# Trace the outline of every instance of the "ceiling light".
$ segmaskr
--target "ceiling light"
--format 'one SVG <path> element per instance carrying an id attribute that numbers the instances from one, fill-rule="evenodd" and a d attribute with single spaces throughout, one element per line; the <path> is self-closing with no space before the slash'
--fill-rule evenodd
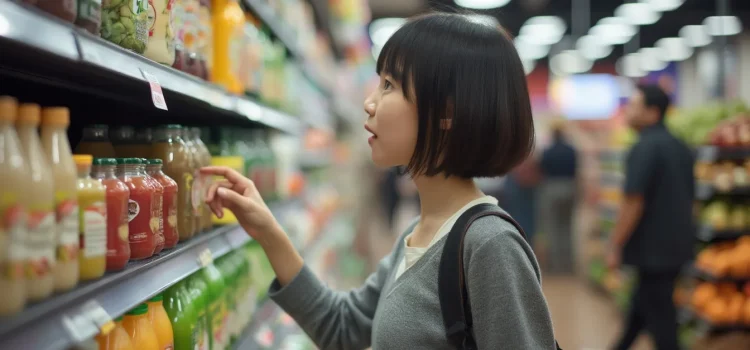
<path id="1" fill-rule="evenodd" d="M 643 71 L 640 66 L 640 59 L 638 53 L 632 53 L 624 56 L 619 59 L 616 64 L 616 69 L 619 75 L 633 78 L 637 78 L 645 76 L 648 72 Z"/>
<path id="2" fill-rule="evenodd" d="M 511 0 L 455 0 L 456 5 L 466 8 L 477 9 L 487 9 L 498 8 L 507 5 Z"/>
<path id="3" fill-rule="evenodd" d="M 539 45 L 550 45 L 555 44 L 561 40 L 567 28 L 565 23 L 561 18 L 554 16 L 536 16 L 538 17 L 533 17 L 526 21 L 519 31 L 519 35 L 527 37 L 533 43 Z"/>
<path id="4" fill-rule="evenodd" d="M 494 26 L 499 26 L 500 24 L 496 17 L 488 15 L 478 14 L 470 14 L 472 15 L 467 15 L 467 18 L 471 21 L 476 23 L 496 27 Z"/>
<path id="5" fill-rule="evenodd" d="M 707 30 L 709 35 L 716 36 L 729 36 L 739 34 L 742 30 L 742 25 L 739 19 L 735 16 L 710 16 L 705 19 L 703 23 Z"/>
<path id="6" fill-rule="evenodd" d="M 705 46 L 711 43 L 712 39 L 703 25 L 685 25 L 679 32 L 679 36 L 684 39 L 689 46 L 694 47 L 700 47 Z"/>
<path id="7" fill-rule="evenodd" d="M 641 4 L 642 3 L 648 4 L 653 10 L 662 12 L 671 11 L 676 9 L 680 7 L 686 0 L 640 0 Z"/>
<path id="8" fill-rule="evenodd" d="M 536 60 L 522 59 L 522 62 L 525 74 L 528 75 L 532 73 L 536 66 Z"/>
<path id="9" fill-rule="evenodd" d="M 619 6 L 615 11 L 615 16 L 625 19 L 629 23 L 633 25 L 649 25 L 657 22 L 661 18 L 661 13 L 656 11 L 650 6 L 644 3 L 626 3 Z"/>
<path id="10" fill-rule="evenodd" d="M 622 18 L 618 17 L 609 17 L 601 20 L 593 27 L 590 30 L 590 34 L 597 37 L 605 43 L 607 44 L 616 45 L 623 44 L 629 41 L 635 35 L 637 28 Z"/>
<path id="11" fill-rule="evenodd" d="M 668 38 L 662 38 L 656 42 L 655 46 L 661 50 L 664 55 L 664 60 L 669 61 L 681 61 L 686 59 L 690 57 L 693 53 L 693 48 L 687 44 L 685 39 L 680 37 L 672 37 Z"/>
<path id="12" fill-rule="evenodd" d="M 369 27 L 369 31 L 371 40 L 374 46 L 383 46 L 387 41 L 407 20 L 403 18 L 383 18 L 381 19 L 373 20 Z"/>
<path id="13" fill-rule="evenodd" d="M 590 70 L 593 66 L 593 62 L 587 59 L 575 50 L 565 50 L 551 58 L 550 63 L 551 72 L 557 75 L 563 75 L 584 73 Z"/>
<path id="14" fill-rule="evenodd" d="M 514 43 L 520 57 L 527 59 L 535 60 L 540 59 L 548 55 L 550 49 L 548 45 L 539 45 L 532 42 L 528 37 L 522 35 L 515 38 Z"/>
<path id="15" fill-rule="evenodd" d="M 669 63 L 663 59 L 664 55 L 661 49 L 653 47 L 648 47 L 646 48 L 641 48 L 638 52 L 639 63 L 641 70 L 646 71 L 660 71 L 666 68 Z"/>
<path id="16" fill-rule="evenodd" d="M 606 43 L 599 39 L 598 37 L 590 35 L 586 35 L 578 39 L 576 43 L 576 50 L 578 50 L 584 58 L 591 60 L 595 60 L 599 59 L 604 58 L 610 55 L 613 50 L 612 45 Z"/>

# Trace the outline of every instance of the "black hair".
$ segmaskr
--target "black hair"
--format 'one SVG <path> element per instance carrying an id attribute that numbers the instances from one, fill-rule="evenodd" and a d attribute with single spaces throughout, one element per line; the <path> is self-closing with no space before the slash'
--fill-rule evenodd
<path id="1" fill-rule="evenodd" d="M 670 105 L 670 99 L 666 92 L 662 88 L 657 85 L 653 84 L 638 84 L 637 89 L 644 95 L 644 104 L 647 108 L 650 107 L 656 107 L 659 113 L 659 121 L 664 121 L 665 114 Z"/>
<path id="2" fill-rule="evenodd" d="M 412 175 L 423 174 L 429 176 L 440 174 L 465 178 L 502 176 L 524 160 L 534 148 L 534 128 L 524 68 L 510 36 L 500 27 L 479 23 L 462 14 L 434 13 L 413 18 L 401 27 L 384 45 L 377 62 L 377 73 L 389 75 L 401 84 L 404 97 L 416 104 L 418 117 L 418 132 L 415 150 L 407 168 Z M 450 119 L 448 123 L 441 123 L 441 119 Z"/>

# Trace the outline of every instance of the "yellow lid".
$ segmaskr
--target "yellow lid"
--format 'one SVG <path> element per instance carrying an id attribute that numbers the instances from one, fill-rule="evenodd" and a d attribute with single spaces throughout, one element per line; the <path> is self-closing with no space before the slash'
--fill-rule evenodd
<path id="1" fill-rule="evenodd" d="M 93 160 L 93 156 L 92 155 L 84 154 L 75 154 L 74 156 L 73 154 L 73 159 L 77 166 L 78 165 L 91 165 Z"/>
<path id="2" fill-rule="evenodd" d="M 42 119 L 41 121 L 43 125 L 51 125 L 62 126 L 67 127 L 70 122 L 70 115 L 68 107 L 47 107 L 42 110 Z"/>
<path id="3" fill-rule="evenodd" d="M 18 111 L 18 118 L 16 122 L 18 123 L 36 125 L 40 124 L 41 114 L 41 109 L 39 105 L 31 103 L 24 103 L 19 106 Z"/>
<path id="4" fill-rule="evenodd" d="M 212 157 L 211 162 L 212 166 L 225 166 L 241 172 L 244 168 L 244 158 L 237 156 L 219 156 L 217 157 Z"/>
<path id="5" fill-rule="evenodd" d="M 16 99 L 12 97 L 8 96 L 0 96 L 0 121 L 5 122 L 14 122 L 17 116 L 18 103 Z"/>

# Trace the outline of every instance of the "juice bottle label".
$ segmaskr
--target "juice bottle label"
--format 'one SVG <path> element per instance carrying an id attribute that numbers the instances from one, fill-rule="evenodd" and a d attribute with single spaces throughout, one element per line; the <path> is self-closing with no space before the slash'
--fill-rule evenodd
<path id="1" fill-rule="evenodd" d="M 106 206 L 104 202 L 96 202 L 83 209 L 81 214 L 80 231 L 80 249 L 83 249 L 84 257 L 100 257 L 106 255 Z"/>
<path id="2" fill-rule="evenodd" d="M 79 244 L 79 209 L 77 199 L 70 198 L 70 194 L 58 191 L 55 195 L 57 204 L 56 208 L 57 242 L 57 262 L 65 262 L 74 261 L 78 258 Z"/>
<path id="3" fill-rule="evenodd" d="M 168 210 L 167 215 L 167 221 L 165 224 L 169 226 L 170 229 L 174 230 L 177 226 L 177 192 L 173 192 L 168 195 L 165 192 L 164 201 L 165 199 L 164 206 Z"/>
<path id="4" fill-rule="evenodd" d="M 208 319 L 207 321 L 205 310 L 201 310 L 197 318 L 196 327 L 196 335 L 195 350 L 209 350 L 209 345 L 210 343 L 208 329 Z"/>
<path id="5" fill-rule="evenodd" d="M 18 202 L 18 197 L 14 194 L 5 192 L 1 194 L 0 201 L 0 265 L 2 276 L 8 280 L 19 280 L 23 278 L 23 266 L 26 258 L 25 247 L 25 240 L 27 233 L 27 215 L 25 210 Z"/>
<path id="6" fill-rule="evenodd" d="M 163 240 L 163 196 L 157 193 L 155 193 L 152 197 L 151 216 L 150 221 L 150 225 L 153 232 L 157 233 L 157 237 L 161 236 Z"/>
<path id="7" fill-rule="evenodd" d="M 201 215 L 201 205 L 204 201 L 203 194 L 204 187 L 205 177 L 200 175 L 197 170 L 193 176 L 193 182 L 191 188 L 191 203 L 194 215 Z"/>
<path id="8" fill-rule="evenodd" d="M 128 222 L 132 221 L 137 217 L 140 212 L 140 205 L 135 200 L 129 199 L 128 206 Z"/>
<path id="9" fill-rule="evenodd" d="M 28 230 L 26 242 L 27 262 L 26 276 L 30 279 L 44 278 L 50 274 L 55 263 L 55 250 L 56 246 L 55 235 L 55 214 L 51 207 L 44 208 L 43 206 L 29 211 L 28 220 Z"/>
<path id="10" fill-rule="evenodd" d="M 224 338 L 225 327 L 224 329 L 226 312 L 223 297 L 221 297 L 212 303 L 210 307 L 212 339 L 214 344 L 219 344 L 220 347 Z"/>

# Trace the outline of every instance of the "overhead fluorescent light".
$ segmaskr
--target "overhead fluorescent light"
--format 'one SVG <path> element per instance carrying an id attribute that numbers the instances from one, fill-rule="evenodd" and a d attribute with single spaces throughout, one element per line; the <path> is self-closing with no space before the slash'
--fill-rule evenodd
<path id="1" fill-rule="evenodd" d="M 599 59 L 604 58 L 610 55 L 613 50 L 613 46 L 604 42 L 597 37 L 592 35 L 587 35 L 580 37 L 576 43 L 576 50 L 581 53 L 582 56 L 590 60 L 595 60 Z"/>
<path id="2" fill-rule="evenodd" d="M 694 50 L 692 47 L 687 44 L 685 39 L 680 37 L 672 37 L 668 38 L 662 38 L 656 42 L 655 47 L 659 48 L 662 52 L 664 56 L 664 60 L 669 61 L 680 61 L 684 60 L 688 58 L 693 54 Z"/>
<path id="3" fill-rule="evenodd" d="M 608 17 L 599 21 L 595 26 L 590 29 L 589 34 L 597 37 L 605 43 L 612 45 L 617 45 L 627 43 L 635 34 L 637 30 L 637 27 L 631 24 L 624 19 L 619 17 Z"/>
<path id="4" fill-rule="evenodd" d="M 702 47 L 707 45 L 712 42 L 712 38 L 708 33 L 705 26 L 701 25 L 685 25 L 679 32 L 679 36 L 684 39 L 689 46 L 694 47 Z"/>
<path id="5" fill-rule="evenodd" d="M 578 74 L 587 72 L 592 68 L 593 62 L 587 59 L 575 50 L 566 50 L 550 58 L 550 68 L 553 74 L 560 75 Z"/>
<path id="6" fill-rule="evenodd" d="M 532 73 L 536 66 L 536 62 L 535 60 L 523 59 L 522 57 L 522 62 L 525 74 L 528 75 Z"/>
<path id="7" fill-rule="evenodd" d="M 520 57 L 525 59 L 536 60 L 540 59 L 548 55 L 550 49 L 548 45 L 542 45 L 536 44 L 526 36 L 521 35 L 515 38 L 514 41 L 516 49 Z"/>
<path id="8" fill-rule="evenodd" d="M 636 53 L 630 53 L 620 58 L 616 63 L 616 69 L 618 73 L 622 76 L 634 78 L 639 78 L 644 76 L 648 73 L 641 69 L 639 55 Z"/>
<path id="9" fill-rule="evenodd" d="M 655 10 L 647 4 L 643 3 L 625 3 L 616 8 L 615 12 L 615 16 L 625 19 L 629 23 L 633 25 L 649 25 L 657 22 L 661 18 L 661 13 Z"/>
<path id="10" fill-rule="evenodd" d="M 475 9 L 489 9 L 502 7 L 508 4 L 511 0 L 455 0 L 455 4 L 461 7 Z"/>
<path id="11" fill-rule="evenodd" d="M 567 29 L 565 22 L 560 17 L 552 16 L 536 16 L 538 17 L 533 17 L 526 21 L 519 31 L 519 35 L 529 37 L 529 41 L 538 45 L 550 45 L 555 44 L 561 40 Z"/>
<path id="12" fill-rule="evenodd" d="M 369 33 L 373 46 L 383 46 L 387 41 L 407 20 L 403 18 L 383 18 L 381 19 L 373 20 L 369 27 Z"/>
<path id="13" fill-rule="evenodd" d="M 662 70 L 666 68 L 669 63 L 663 59 L 664 55 L 661 49 L 654 47 L 647 47 L 645 48 L 641 48 L 638 52 L 639 62 L 641 70 L 646 71 L 658 71 Z"/>
<path id="14" fill-rule="evenodd" d="M 737 16 L 710 16 L 705 19 L 703 23 L 707 30 L 708 34 L 715 36 L 729 36 L 739 34 L 742 30 L 742 24 Z"/>
<path id="15" fill-rule="evenodd" d="M 649 5 L 653 10 L 661 12 L 671 11 L 675 10 L 681 6 L 686 0 L 640 0 L 640 2 Z"/>

